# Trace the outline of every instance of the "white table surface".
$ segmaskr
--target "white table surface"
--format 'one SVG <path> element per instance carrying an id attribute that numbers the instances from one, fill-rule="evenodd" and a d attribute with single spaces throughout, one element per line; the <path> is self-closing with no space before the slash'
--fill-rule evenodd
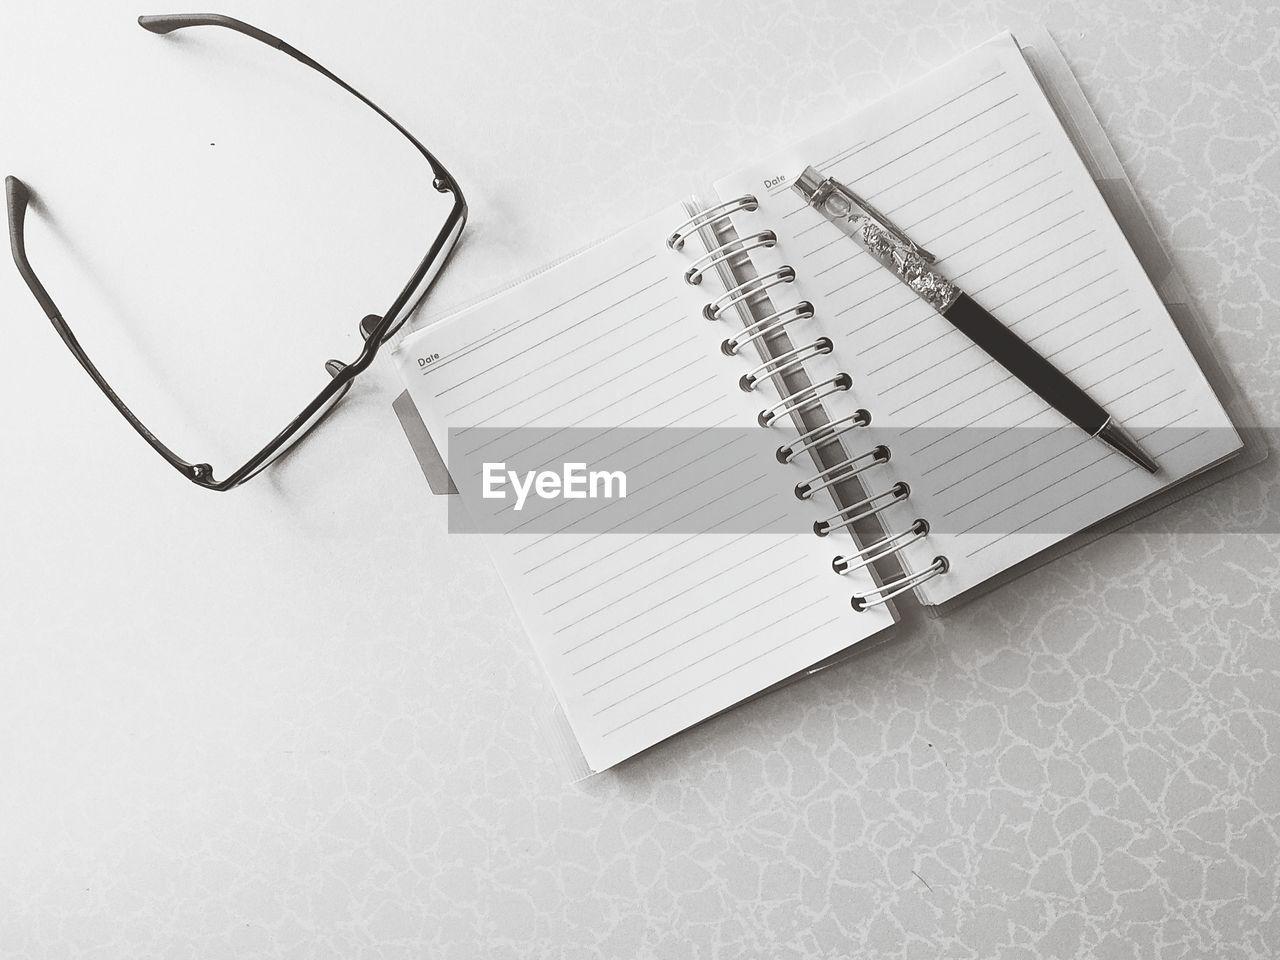
<path id="1" fill-rule="evenodd" d="M 1212 533 L 1213 503 L 1182 503 L 1136 531 L 1099 542 L 883 649 L 736 711 L 585 785 L 566 785 L 531 721 L 544 693 L 502 585 L 476 539 L 447 535 L 444 499 L 431 496 L 389 406 L 400 387 L 389 364 L 374 369 L 334 421 L 277 471 L 231 495 L 205 493 L 176 476 L 128 430 L 66 353 L 12 268 L 3 267 L 0 493 L 0 955 L 17 958 L 468 957 L 1274 957 L 1280 954 L 1280 656 L 1276 610 L 1280 537 L 1270 532 Z M 323 61 L 388 108 L 435 149 L 467 189 L 473 220 L 434 302 L 462 301 L 660 207 L 789 138 L 808 132 L 1002 29 L 1046 23 L 1062 46 L 1264 426 L 1280 413 L 1280 134 L 1280 13 L 1271 3 L 925 3 L 349 4 L 299 1 L 224 5 Z M 134 5 L 9 1 L 1 18 L 0 157 L 41 196 L 31 227 L 32 258 L 71 321 L 129 397 L 180 451 L 225 465 L 303 400 L 281 372 L 290 360 L 318 371 L 310 337 L 354 355 L 358 317 L 381 308 L 421 242 L 413 168 L 329 90 L 279 54 L 227 34 L 156 38 L 133 25 Z M 1214 491 L 1263 515 L 1275 470 L 1267 465 Z"/>

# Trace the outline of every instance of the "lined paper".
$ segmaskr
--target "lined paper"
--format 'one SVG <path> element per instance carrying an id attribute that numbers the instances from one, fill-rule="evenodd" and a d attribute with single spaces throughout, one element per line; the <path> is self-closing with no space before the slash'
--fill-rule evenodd
<path id="1" fill-rule="evenodd" d="M 930 520 L 934 531 L 906 552 L 909 566 L 923 570 L 937 554 L 949 557 L 952 570 L 920 588 L 925 602 L 942 603 L 1082 528 L 1238 451 L 1240 440 L 1064 133 L 1011 36 L 1006 33 L 834 128 L 717 184 L 721 197 L 755 193 L 761 207 L 737 218 L 740 231 L 773 228 L 783 242 L 757 259 L 766 267 L 791 262 L 800 277 L 788 295 L 815 303 L 813 328 L 836 342 L 826 370 L 847 370 L 855 377 L 854 389 L 827 405 L 834 417 L 862 405 L 894 433 L 893 474 L 911 484 L 910 504 L 886 512 L 891 523 L 907 526 L 916 515 Z M 789 179 L 766 189 L 763 184 L 782 173 L 793 177 L 809 163 L 853 188 L 938 259 L 940 270 L 1089 392 L 1162 464 L 1162 474 L 1151 477 L 1068 423 L 790 190 Z"/>
<path id="2" fill-rule="evenodd" d="M 845 578 L 832 572 L 831 558 L 852 542 L 814 537 L 811 523 L 832 511 L 832 504 L 797 501 L 792 487 L 813 472 L 803 464 L 779 465 L 773 451 L 794 432 L 758 429 L 716 433 L 717 427 L 752 425 L 765 400 L 737 389 L 737 370 L 718 348 L 729 330 L 700 316 L 701 306 L 720 292 L 711 276 L 699 288 L 686 285 L 681 275 L 701 252 L 695 238 L 680 252 L 668 250 L 663 240 L 687 215 L 676 205 L 511 290 L 409 337 L 396 357 L 425 423 L 449 462 L 514 459 L 535 427 L 550 446 L 584 427 L 644 427 L 672 442 L 659 456 L 668 484 L 601 505 L 593 532 L 545 524 L 559 515 L 551 507 L 541 524 L 503 536 L 483 534 L 589 764 L 601 770 L 891 625 L 889 613 L 854 614 L 848 600 L 872 586 L 865 573 Z M 735 524 L 735 532 L 607 532 L 615 514 L 619 523 L 671 503 Z M 508 509 L 458 482 L 477 518 Z"/>

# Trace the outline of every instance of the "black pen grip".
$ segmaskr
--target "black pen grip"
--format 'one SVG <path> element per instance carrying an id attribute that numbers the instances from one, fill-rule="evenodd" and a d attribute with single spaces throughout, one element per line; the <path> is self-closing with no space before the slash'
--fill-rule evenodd
<path id="1" fill-rule="evenodd" d="M 1108 420 L 1108 414 L 1082 390 L 1030 346 L 963 292 L 943 314 L 952 324 L 1046 402 L 1088 433 L 1096 434 Z"/>

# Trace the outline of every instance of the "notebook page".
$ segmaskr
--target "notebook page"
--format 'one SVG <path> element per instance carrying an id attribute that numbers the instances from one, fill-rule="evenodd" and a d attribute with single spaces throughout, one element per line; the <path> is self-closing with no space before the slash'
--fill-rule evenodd
<path id="1" fill-rule="evenodd" d="M 890 614 L 858 615 L 849 598 L 873 586 L 867 575 L 840 577 L 831 570 L 832 554 L 851 547 L 813 536 L 812 523 L 832 511 L 831 503 L 797 501 L 792 487 L 813 473 L 812 466 L 779 464 L 774 449 L 795 432 L 759 429 L 755 415 L 773 399 L 742 392 L 719 345 L 727 330 L 701 316 L 701 307 L 719 292 L 710 276 L 698 288 L 684 283 L 683 273 L 701 252 L 695 238 L 681 251 L 668 250 L 664 239 L 687 215 L 677 205 L 503 293 L 411 335 L 396 353 L 401 372 L 432 436 L 445 454 L 466 505 L 481 526 L 509 507 L 482 497 L 459 471 L 476 461 L 518 461 L 531 432 L 568 451 L 584 433 L 616 446 L 630 480 L 661 463 L 662 483 L 628 489 L 626 498 L 604 502 L 586 525 L 561 520 L 568 512 L 552 505 L 537 524 L 505 533 L 481 532 L 591 768 L 604 769 L 891 625 Z M 697 508 L 727 523 L 708 532 L 677 521 Z M 649 528 L 635 524 L 677 507 L 680 513 Z"/>
<path id="2" fill-rule="evenodd" d="M 907 549 L 908 565 L 923 570 L 937 554 L 949 557 L 951 570 L 920 588 L 926 603 L 942 603 L 1069 535 L 1239 451 L 1239 438 L 1051 110 L 1012 37 L 1005 33 L 835 127 L 716 185 L 721 196 L 755 193 L 761 206 L 739 222 L 740 231 L 770 227 L 779 233 L 780 245 L 759 260 L 793 263 L 799 278 L 789 295 L 815 303 L 814 327 L 837 344 L 830 362 L 856 378 L 847 400 L 870 409 L 894 450 L 893 473 L 911 485 L 911 501 L 887 514 L 899 527 L 920 516 L 931 522 L 931 536 Z M 1042 353 L 1107 409 L 1160 462 L 1162 473 L 1149 475 L 1066 421 L 800 199 L 788 184 L 807 163 L 848 184 L 937 257 L 940 271 Z"/>

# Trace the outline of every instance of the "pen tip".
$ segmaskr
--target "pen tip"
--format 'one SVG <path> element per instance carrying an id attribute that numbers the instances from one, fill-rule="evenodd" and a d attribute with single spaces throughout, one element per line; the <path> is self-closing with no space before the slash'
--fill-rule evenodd
<path id="1" fill-rule="evenodd" d="M 1155 475 L 1160 469 L 1159 464 L 1147 454 L 1142 449 L 1114 420 L 1109 420 L 1099 432 L 1097 436 L 1128 459 L 1150 473 Z"/>

